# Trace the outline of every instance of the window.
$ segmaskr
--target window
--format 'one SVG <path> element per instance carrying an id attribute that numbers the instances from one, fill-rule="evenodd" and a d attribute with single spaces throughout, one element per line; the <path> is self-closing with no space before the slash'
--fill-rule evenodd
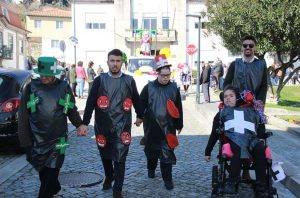
<path id="1" fill-rule="evenodd" d="M 41 20 L 35 20 L 34 23 L 34 27 L 37 28 L 41 28 Z"/>
<path id="2" fill-rule="evenodd" d="M 106 29 L 106 24 L 104 23 L 100 23 L 100 29 Z"/>
<path id="3" fill-rule="evenodd" d="M 144 29 L 157 29 L 157 19 L 155 18 L 144 18 L 143 21 Z"/>
<path id="4" fill-rule="evenodd" d="M 104 20 L 105 19 L 105 15 L 102 13 L 86 13 L 85 25 L 86 29 L 106 29 L 106 24 Z"/>
<path id="5" fill-rule="evenodd" d="M 138 29 L 138 19 L 132 19 L 132 29 Z"/>
<path id="6" fill-rule="evenodd" d="M 0 32 L 0 49 L 2 49 L 3 45 L 3 32 Z M 2 50 L 0 50 L 0 56 L 2 56 Z"/>
<path id="7" fill-rule="evenodd" d="M 23 40 L 19 40 L 19 49 L 20 47 L 19 51 L 22 55 L 24 52 L 24 41 Z"/>
<path id="8" fill-rule="evenodd" d="M 62 29 L 63 27 L 63 21 L 56 21 L 56 29 Z"/>
<path id="9" fill-rule="evenodd" d="M 9 49 L 13 50 L 13 35 L 9 34 L 8 35 L 8 45 Z"/>
<path id="10" fill-rule="evenodd" d="M 165 29 L 169 29 L 169 17 L 163 17 L 162 20 L 162 28 Z"/>
<path id="11" fill-rule="evenodd" d="M 59 46 L 59 40 L 51 40 L 51 48 L 58 48 Z"/>
<path id="12" fill-rule="evenodd" d="M 13 46 L 14 45 L 13 40 L 13 35 L 9 34 L 8 35 L 8 51 L 9 49 L 10 53 L 8 53 L 7 57 L 10 58 L 12 58 Z"/>
<path id="13" fill-rule="evenodd" d="M 207 26 L 208 22 L 201 22 L 201 29 L 207 29 Z M 195 29 L 198 29 L 198 26 L 199 22 L 195 22 Z"/>
<path id="14" fill-rule="evenodd" d="M 9 19 L 9 17 L 8 10 L 6 8 L 2 7 L 2 12 L 5 17 Z"/>
<path id="15" fill-rule="evenodd" d="M 86 29 L 92 29 L 92 23 L 86 23 Z"/>

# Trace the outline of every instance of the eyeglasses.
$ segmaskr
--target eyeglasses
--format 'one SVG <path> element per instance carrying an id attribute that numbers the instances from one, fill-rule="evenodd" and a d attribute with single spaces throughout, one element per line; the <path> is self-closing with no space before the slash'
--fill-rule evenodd
<path id="1" fill-rule="evenodd" d="M 158 74 L 162 77 L 165 78 L 170 77 L 171 73 L 167 74 Z"/>
<path id="2" fill-rule="evenodd" d="M 254 44 L 243 44 L 243 48 L 249 48 L 247 47 L 252 48 L 254 47 Z"/>

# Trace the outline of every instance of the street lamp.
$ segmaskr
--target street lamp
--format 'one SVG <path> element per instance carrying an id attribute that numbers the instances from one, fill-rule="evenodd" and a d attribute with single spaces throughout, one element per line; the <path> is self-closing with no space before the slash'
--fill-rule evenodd
<path id="1" fill-rule="evenodd" d="M 198 48 L 197 65 L 197 74 L 196 91 L 196 103 L 199 104 L 200 104 L 200 45 L 201 29 L 201 16 L 199 15 L 187 14 L 186 17 L 191 17 L 198 18 L 199 23 L 198 26 Z"/>
<path id="2" fill-rule="evenodd" d="M 75 7 L 75 3 L 76 5 L 75 0 L 73 0 L 73 13 L 74 27 L 73 26 L 74 30 L 73 28 L 73 34 L 76 39 L 76 27 L 75 14 L 76 16 Z M 76 64 L 77 60 L 75 59 L 77 59 L 76 54 L 76 43 L 74 46 L 74 61 L 76 66 L 77 62 Z"/>

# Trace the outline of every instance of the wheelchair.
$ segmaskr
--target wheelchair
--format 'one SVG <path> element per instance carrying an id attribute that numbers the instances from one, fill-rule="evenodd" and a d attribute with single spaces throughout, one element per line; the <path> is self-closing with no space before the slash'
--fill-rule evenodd
<path id="1" fill-rule="evenodd" d="M 227 142 L 226 137 L 223 132 L 219 129 L 218 134 L 219 132 L 219 138 L 218 142 L 219 146 L 219 153 L 217 157 L 218 159 L 218 165 L 214 165 L 212 168 L 212 187 L 211 196 L 212 198 L 221 197 L 225 195 L 224 190 L 225 184 L 228 180 L 228 174 L 229 176 L 228 170 L 230 162 L 230 154 L 226 153 L 226 146 L 230 148 L 230 144 L 225 142 Z M 270 148 L 267 145 L 267 139 L 274 134 L 271 132 L 265 132 L 264 137 L 266 149 L 265 151 L 266 155 L 267 162 L 266 179 L 266 183 L 268 198 L 278 197 L 277 189 L 272 186 L 273 182 L 272 178 L 274 174 L 273 173 L 271 168 L 272 166 L 272 161 L 270 152 Z M 245 166 L 243 163 L 241 170 L 254 170 L 253 160 L 248 159 L 249 165 Z M 248 180 L 239 179 L 236 188 L 237 191 L 240 183 L 249 183 Z M 251 179 L 250 182 L 254 190 L 255 188 L 255 180 Z"/>

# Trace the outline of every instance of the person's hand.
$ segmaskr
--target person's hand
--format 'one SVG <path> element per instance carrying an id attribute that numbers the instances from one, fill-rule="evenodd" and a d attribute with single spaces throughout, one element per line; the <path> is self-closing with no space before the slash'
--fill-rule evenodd
<path id="1" fill-rule="evenodd" d="M 182 130 L 183 129 L 177 129 L 178 134 L 180 134 Z"/>
<path id="2" fill-rule="evenodd" d="M 208 163 L 211 159 L 211 156 L 205 156 L 205 159 Z"/>
<path id="3" fill-rule="evenodd" d="M 80 125 L 77 129 L 77 136 L 86 136 L 88 132 L 88 127 L 87 126 L 82 124 L 83 125 Z"/>
<path id="4" fill-rule="evenodd" d="M 138 127 L 139 127 L 143 121 L 143 119 L 137 118 L 136 117 L 136 121 L 133 123 Z"/>

